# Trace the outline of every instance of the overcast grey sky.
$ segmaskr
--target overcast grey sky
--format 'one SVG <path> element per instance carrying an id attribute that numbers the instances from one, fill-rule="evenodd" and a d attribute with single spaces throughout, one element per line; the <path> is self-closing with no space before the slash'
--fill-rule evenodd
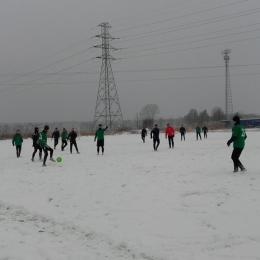
<path id="1" fill-rule="evenodd" d="M 260 113 L 259 105 L 260 91 L 259 81 L 260 77 L 260 54 L 259 50 L 260 36 L 260 0 L 112 0 L 8 0 L 0 2 L 0 23 L 1 27 L 0 42 L 0 123 L 26 122 L 93 121 L 98 90 L 101 61 L 93 58 L 101 55 L 101 49 L 90 49 L 91 46 L 101 44 L 101 38 L 90 38 L 101 33 L 99 23 L 107 22 L 111 25 L 110 34 L 121 39 L 111 42 L 112 45 L 123 50 L 111 53 L 115 58 L 123 58 L 112 63 L 119 98 L 124 119 L 132 119 L 146 104 L 155 103 L 160 107 L 160 117 L 174 117 L 184 116 L 193 108 L 199 112 L 205 109 L 210 113 L 214 107 L 219 106 L 225 111 L 225 71 L 223 57 L 220 52 L 227 48 L 231 49 L 230 62 L 231 87 L 234 112 L 239 111 L 246 113 Z"/>

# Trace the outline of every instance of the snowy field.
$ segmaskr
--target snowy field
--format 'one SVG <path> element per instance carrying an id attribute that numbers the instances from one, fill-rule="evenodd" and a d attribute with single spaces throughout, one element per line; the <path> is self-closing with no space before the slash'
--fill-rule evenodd
<path id="1" fill-rule="evenodd" d="M 62 156 L 62 163 L 47 161 L 47 167 L 43 167 L 36 154 L 34 163 L 30 161 L 33 149 L 31 140 L 25 139 L 22 149 L 21 158 L 16 158 L 15 149 L 9 140 L 0 142 L 0 260 L 101 260 L 105 259 L 166 260 L 205 260 L 260 259 L 260 132 L 247 130 L 246 146 L 241 156 L 241 160 L 248 172 L 233 173 L 233 165 L 230 158 L 232 149 L 225 144 L 231 136 L 231 132 L 209 132 L 208 139 L 195 141 L 195 133 L 187 134 L 185 143 L 180 141 L 180 134 L 175 135 L 175 149 L 169 149 L 167 141 L 161 133 L 161 144 L 157 153 L 153 151 L 151 138 L 147 138 L 146 143 L 142 143 L 140 135 L 125 134 L 105 137 L 105 156 L 97 155 L 93 136 L 79 138 L 78 145 L 80 154 L 70 154 L 68 145 L 62 153 L 59 146 L 54 153 L 54 158 Z M 47 144 L 54 142 L 49 139 Z"/>

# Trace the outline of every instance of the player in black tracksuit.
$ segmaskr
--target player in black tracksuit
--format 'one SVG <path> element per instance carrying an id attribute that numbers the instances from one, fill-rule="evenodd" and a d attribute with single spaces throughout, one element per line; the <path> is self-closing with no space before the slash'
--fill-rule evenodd
<path id="1" fill-rule="evenodd" d="M 143 144 L 145 142 L 145 138 L 147 135 L 147 131 L 144 125 L 143 128 L 141 131 L 141 137 L 143 141 Z"/>
<path id="2" fill-rule="evenodd" d="M 185 142 L 185 139 L 186 130 L 183 126 L 183 124 L 180 128 L 180 130 L 179 130 L 181 134 L 181 142 L 183 137 Z"/>
<path id="3" fill-rule="evenodd" d="M 207 129 L 206 125 L 204 125 L 202 129 L 202 130 L 204 134 L 204 138 L 207 138 L 208 127 Z"/>
<path id="4" fill-rule="evenodd" d="M 32 136 L 34 151 L 32 155 L 32 159 L 30 160 L 34 161 L 35 153 L 36 155 L 37 150 L 39 150 L 39 159 L 42 160 L 42 148 L 40 147 L 38 139 L 39 139 L 39 131 L 38 127 L 35 127 L 34 132 L 32 135 Z"/>
<path id="5" fill-rule="evenodd" d="M 157 151 L 158 147 L 160 143 L 159 135 L 159 131 L 160 131 L 157 124 L 155 124 L 155 126 L 151 132 L 150 137 L 151 135 L 151 140 L 153 137 L 153 143 L 154 151 Z"/>
<path id="6" fill-rule="evenodd" d="M 68 138 L 69 142 L 70 140 L 70 153 L 72 153 L 72 146 L 74 145 L 76 149 L 77 153 L 79 153 L 76 141 L 77 135 L 77 134 L 74 130 L 74 128 L 71 129 L 73 130 L 69 133 Z"/>
<path id="7" fill-rule="evenodd" d="M 58 144 L 59 139 L 60 137 L 60 133 L 57 127 L 56 127 L 52 135 L 52 138 L 54 138 L 54 149 L 56 149 L 56 147 Z"/>

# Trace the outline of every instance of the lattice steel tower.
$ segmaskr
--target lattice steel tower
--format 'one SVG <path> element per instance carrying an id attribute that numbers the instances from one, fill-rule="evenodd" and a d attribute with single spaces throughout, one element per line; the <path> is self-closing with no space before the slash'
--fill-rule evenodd
<path id="1" fill-rule="evenodd" d="M 93 125 L 93 129 L 95 129 L 99 123 L 106 125 L 110 127 L 110 129 L 116 129 L 123 126 L 123 119 L 120 105 L 113 73 L 111 65 L 111 61 L 116 60 L 115 58 L 110 55 L 109 50 L 118 50 L 111 45 L 110 46 L 109 40 L 116 39 L 109 34 L 109 29 L 111 26 L 107 23 L 102 23 L 98 26 L 101 26 L 101 34 L 94 37 L 102 38 L 102 44 L 93 47 L 102 49 L 102 55 L 96 58 L 102 59 L 102 63 L 100 76 L 98 93 L 97 98 Z"/>
<path id="2" fill-rule="evenodd" d="M 226 118 L 227 120 L 231 118 L 233 114 L 233 106 L 232 101 L 231 88 L 230 81 L 229 66 L 229 62 L 230 58 L 228 54 L 232 53 L 230 49 L 227 49 L 221 52 L 224 57 L 225 63 L 225 67 L 226 75 L 225 79 L 226 91 L 226 106 L 225 110 Z"/>

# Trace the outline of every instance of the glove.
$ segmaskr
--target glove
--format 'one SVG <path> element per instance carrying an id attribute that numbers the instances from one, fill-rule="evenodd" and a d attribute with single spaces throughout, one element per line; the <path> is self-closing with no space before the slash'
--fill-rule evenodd
<path id="1" fill-rule="evenodd" d="M 151 138 L 152 140 L 152 137 Z"/>
<path id="2" fill-rule="evenodd" d="M 166 137 L 165 137 L 166 139 L 168 138 Z"/>
<path id="3" fill-rule="evenodd" d="M 96 140 L 97 139 L 94 139 L 94 143 Z"/>
<path id="4" fill-rule="evenodd" d="M 230 146 L 231 142 L 230 139 L 227 143 L 227 146 Z"/>
<path id="5" fill-rule="evenodd" d="M 175 135 L 172 136 L 175 137 Z"/>

